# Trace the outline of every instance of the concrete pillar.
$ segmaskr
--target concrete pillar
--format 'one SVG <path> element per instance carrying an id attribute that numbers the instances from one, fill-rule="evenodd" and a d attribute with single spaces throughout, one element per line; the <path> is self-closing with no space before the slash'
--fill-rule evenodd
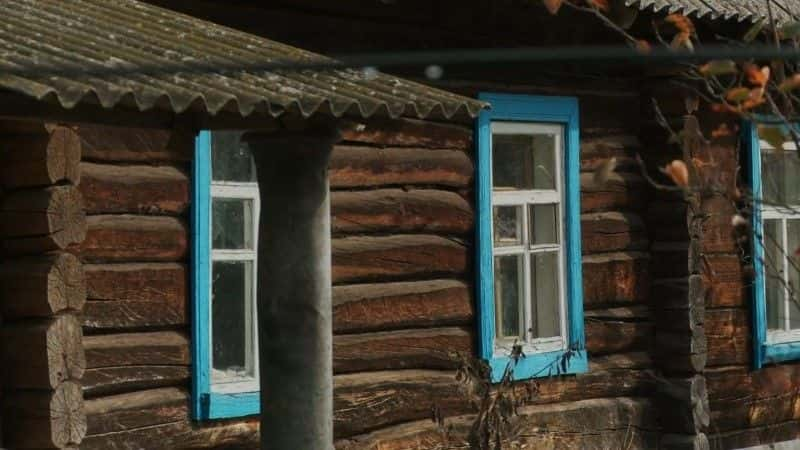
<path id="1" fill-rule="evenodd" d="M 333 448 L 331 273 L 330 211 L 328 164 L 333 145 L 338 136 L 333 127 L 295 132 L 282 132 L 278 134 L 249 134 L 246 138 L 254 152 L 261 199 L 258 254 L 258 301 L 261 402 L 261 448 L 273 450 L 325 450 Z"/>

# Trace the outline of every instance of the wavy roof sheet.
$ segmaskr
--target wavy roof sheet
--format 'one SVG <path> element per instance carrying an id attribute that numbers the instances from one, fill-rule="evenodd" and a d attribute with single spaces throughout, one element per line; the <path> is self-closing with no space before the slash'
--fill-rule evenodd
<path id="1" fill-rule="evenodd" d="M 741 22 L 756 22 L 769 19 L 769 13 L 766 0 L 626 0 L 626 5 L 635 6 L 643 10 L 668 13 L 680 13 L 689 17 L 704 18 L 715 20 L 733 20 Z M 800 16 L 800 0 L 772 0 L 772 12 L 775 19 L 780 22 L 795 20 Z"/>
<path id="2" fill-rule="evenodd" d="M 191 110 L 214 115 L 224 111 L 247 116 L 260 113 L 276 117 L 290 112 L 306 117 L 319 112 L 337 117 L 346 115 L 448 119 L 458 116 L 474 117 L 485 104 L 478 101 L 384 74 L 356 70 L 298 71 L 224 71 L 209 73 L 191 68 L 216 64 L 228 68 L 240 63 L 287 61 L 310 63 L 329 60 L 319 55 L 134 0 L 2 0 L 0 19 L 0 87 L 41 100 L 55 100 L 66 109 L 82 103 L 99 104 L 106 108 L 122 106 L 143 111 L 158 108 L 178 113 Z M 40 68 L 40 74 L 20 70 L 27 67 Z M 170 70 L 152 71 L 160 65 L 168 66 Z M 67 72 L 52 72 L 53 67 L 64 68 Z"/>

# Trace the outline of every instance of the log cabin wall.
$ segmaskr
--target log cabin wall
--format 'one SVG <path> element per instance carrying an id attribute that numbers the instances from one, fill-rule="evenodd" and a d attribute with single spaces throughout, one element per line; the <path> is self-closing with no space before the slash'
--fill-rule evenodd
<path id="1" fill-rule="evenodd" d="M 474 409 L 456 381 L 457 353 L 474 356 L 475 336 L 473 285 L 474 159 L 471 124 L 443 124 L 405 120 L 343 124 L 343 140 L 335 149 L 331 163 L 334 305 L 335 429 L 338 449 L 373 448 L 378 445 L 433 447 L 442 434 L 430 415 L 434 406 L 453 424 L 455 439 L 462 435 Z M 86 274 L 87 299 L 82 318 L 87 369 L 82 381 L 88 427 L 81 449 L 140 448 L 255 447 L 257 424 L 251 419 L 194 423 L 189 417 L 189 334 L 188 245 L 189 171 L 194 142 L 191 134 L 169 131 L 82 126 L 77 129 L 83 149 L 81 190 L 87 214 L 87 239 L 76 249 Z M 644 183 L 631 156 L 638 150 L 635 88 L 618 86 L 588 92 L 566 87 L 556 94 L 580 96 L 582 118 L 582 214 L 587 348 L 591 356 L 588 374 L 519 383 L 519 390 L 529 398 L 522 410 L 528 444 L 650 448 L 656 443 L 657 419 L 649 394 L 653 386 L 649 349 L 653 334 L 648 305 L 650 278 L 650 240 L 642 216 L 648 205 Z M 592 184 L 592 170 L 610 155 L 619 159 L 618 169 L 604 187 Z M 552 87 L 488 85 L 480 89 L 553 94 Z"/>
<path id="2" fill-rule="evenodd" d="M 70 247 L 80 243 L 86 234 L 86 223 L 81 195 L 76 186 L 80 179 L 80 144 L 74 128 L 53 124 L 8 121 L 0 123 L 0 182 L 3 192 L 0 202 L 0 240 L 2 244 L 2 260 L 0 264 L 0 314 L 3 318 L 0 334 L 0 366 L 2 370 L 2 439 L 0 445 L 11 448 L 71 448 L 79 444 L 87 431 L 81 389 L 85 365 L 79 318 L 86 298 L 85 279 L 80 261 L 68 251 Z"/>

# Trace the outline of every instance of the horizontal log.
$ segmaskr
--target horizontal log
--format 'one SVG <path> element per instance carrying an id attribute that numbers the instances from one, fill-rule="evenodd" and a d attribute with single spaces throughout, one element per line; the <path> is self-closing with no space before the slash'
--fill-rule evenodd
<path id="1" fill-rule="evenodd" d="M 81 242 L 86 235 L 87 227 L 83 201 L 80 193 L 74 186 L 66 185 L 17 191 L 5 195 L 0 203 L 0 235 L 4 238 L 3 245 L 8 254 L 23 254 L 42 253 L 52 250 L 64 249 L 69 245 Z"/>
<path id="2" fill-rule="evenodd" d="M 587 310 L 607 305 L 638 303 L 645 302 L 648 298 L 650 290 L 650 259 L 647 253 L 639 252 L 615 253 L 588 255 L 583 256 L 583 281 L 584 305 Z"/>
<path id="3" fill-rule="evenodd" d="M 469 156 L 462 151 L 450 150 L 435 150 L 408 148 L 380 148 L 337 146 L 332 153 L 329 169 L 330 185 L 332 189 L 343 188 L 368 187 L 398 185 L 434 185 L 468 189 L 472 183 L 474 172 L 473 164 Z"/>
<path id="4" fill-rule="evenodd" d="M 190 186 L 188 175 L 182 170 L 173 166 L 127 165 L 99 164 L 85 162 L 81 164 L 82 180 L 79 186 L 86 205 L 86 211 L 91 214 L 127 213 L 140 214 L 163 214 L 168 215 L 184 213 L 188 207 Z"/>
<path id="5" fill-rule="evenodd" d="M 83 159 L 87 161 L 111 161 L 151 163 L 155 161 L 191 161 L 194 153 L 194 134 L 190 132 L 173 130 L 98 126 L 86 124 L 79 127 L 77 131 L 80 137 Z"/>
<path id="6" fill-rule="evenodd" d="M 0 266 L 0 313 L 7 319 L 29 317 L 48 317 L 64 311 L 78 312 L 82 310 L 86 299 L 86 288 L 84 271 L 81 263 L 73 254 L 61 252 L 39 256 L 5 260 Z"/>
<path id="7" fill-rule="evenodd" d="M 88 297 L 83 314 L 83 327 L 94 329 L 120 329 L 183 325 L 187 323 L 188 306 L 187 277 L 185 265 L 174 263 L 129 263 L 125 264 L 85 264 Z"/>
<path id="8" fill-rule="evenodd" d="M 384 237 L 352 237 L 332 239 L 332 275 L 334 283 L 340 283 L 358 281 L 367 281 L 379 279 L 386 280 L 419 277 L 429 278 L 449 274 L 461 275 L 468 272 L 470 259 L 467 248 L 462 244 L 442 237 L 430 235 L 396 235 Z"/>
<path id="9" fill-rule="evenodd" d="M 169 387 L 116 395 L 87 400 L 85 404 L 85 412 L 87 419 L 87 437 L 174 422 L 191 420 L 188 413 L 189 394 L 184 388 Z"/>
<path id="10" fill-rule="evenodd" d="M 460 325 L 465 325 L 472 322 L 474 315 L 471 287 L 462 281 L 452 280 L 433 280 L 429 281 L 344 285 L 333 287 L 333 333 L 350 333 L 372 331 L 382 331 L 405 328 Z"/>
<path id="11" fill-rule="evenodd" d="M 511 418 L 511 428 L 516 431 L 502 441 L 503 448 L 533 448 L 546 442 L 549 448 L 654 448 L 657 444 L 656 419 L 648 400 L 620 398 L 616 399 L 591 399 L 562 404 L 527 406 L 519 408 L 516 416 Z M 338 450 L 376 449 L 395 450 L 418 448 L 467 448 L 470 442 L 469 434 L 476 417 L 470 415 L 445 418 L 446 434 L 435 423 L 431 421 L 412 422 L 337 441 L 334 446 Z"/>
<path id="12" fill-rule="evenodd" d="M 666 450 L 707 450 L 718 447 L 711 447 L 707 435 L 704 433 L 690 434 L 670 434 L 666 433 L 661 435 L 658 448 Z"/>
<path id="13" fill-rule="evenodd" d="M 796 420 L 792 420 L 786 422 L 753 428 L 743 429 L 710 435 L 709 440 L 712 449 L 740 449 L 757 446 L 800 439 L 800 421 Z"/>
<path id="14" fill-rule="evenodd" d="M 470 330 L 459 328 L 433 328 L 335 336 L 333 342 L 333 363 L 334 373 L 344 373 L 377 370 L 406 369 L 457 369 L 462 357 L 470 357 L 474 354 L 473 347 L 474 337 Z"/>
<path id="15" fill-rule="evenodd" d="M 644 224 L 639 216 L 631 213 L 608 212 L 585 214 L 581 215 L 582 239 L 582 250 L 584 254 L 607 252 L 614 252 L 624 250 L 641 250 L 647 248 L 648 242 Z"/>
<path id="16" fill-rule="evenodd" d="M 651 343 L 653 336 L 653 324 L 647 321 L 641 321 L 641 316 L 623 320 L 607 316 L 611 313 L 592 311 L 600 316 L 592 317 L 586 317 L 585 324 L 586 349 L 590 355 L 599 355 L 646 349 Z"/>
<path id="17" fill-rule="evenodd" d="M 723 254 L 707 254 L 705 260 L 703 275 L 709 288 L 707 300 L 709 308 L 742 307 L 749 303 L 748 286 L 751 282 L 744 268 L 745 264 L 738 254 L 727 255 Z"/>
<path id="18" fill-rule="evenodd" d="M 715 309 L 707 311 L 705 321 L 706 334 L 708 342 L 708 350 L 709 354 L 708 361 L 708 366 L 722 366 L 740 364 L 744 365 L 750 362 L 752 340 L 749 313 L 743 309 Z"/>
<path id="19" fill-rule="evenodd" d="M 88 230 L 86 238 L 77 250 L 84 261 L 95 262 L 107 261 L 112 262 L 179 261 L 184 259 L 187 253 L 188 231 L 185 223 L 176 217 L 124 215 L 97 215 L 87 217 Z"/>
<path id="20" fill-rule="evenodd" d="M 635 154 L 641 145 L 637 136 L 632 134 L 606 134 L 601 136 L 582 136 L 581 141 L 581 160 L 585 159 L 600 158 L 604 159 Z"/>
<path id="21" fill-rule="evenodd" d="M 80 444 L 86 433 L 87 427 L 83 398 L 78 383 L 68 381 L 57 386 L 54 391 L 14 391 L 7 393 L 3 400 L 3 432 L 4 444 L 10 448 L 37 449 L 75 447 Z"/>
<path id="22" fill-rule="evenodd" d="M 711 409 L 712 429 L 723 432 L 746 428 L 760 427 L 792 420 L 800 420 L 800 398 L 798 394 L 797 382 L 800 377 L 800 364 L 785 364 L 765 367 L 757 371 L 750 371 L 747 366 L 729 366 L 709 369 L 706 373 Z"/>
<path id="23" fill-rule="evenodd" d="M 190 374 L 188 366 L 184 365 L 125 365 L 121 366 L 92 368 L 85 371 L 82 383 L 84 396 L 87 398 L 168 386 L 184 386 L 188 382 Z"/>
<path id="24" fill-rule="evenodd" d="M 704 308 L 707 289 L 706 283 L 701 275 L 692 275 L 692 276 L 680 278 L 663 278 L 653 282 L 653 304 L 655 309 L 660 310 L 685 310 L 691 308 Z"/>
<path id="25" fill-rule="evenodd" d="M 382 189 L 369 191 L 347 191 L 333 192 L 331 196 L 332 233 L 360 233 L 387 232 L 398 233 L 417 232 L 465 235 L 473 231 L 474 212 L 470 204 L 461 196 L 452 192 L 437 190 L 418 190 Z"/>
<path id="26" fill-rule="evenodd" d="M 69 380 L 80 380 L 84 374 L 86 365 L 85 354 L 82 343 L 82 332 L 77 319 L 71 315 L 61 315 L 54 318 L 5 324 L 0 335 L 1 356 L 4 388 L 33 389 L 53 389 Z"/>
<path id="27" fill-rule="evenodd" d="M 473 409 L 464 395 L 459 391 L 454 372 L 440 371 L 407 370 L 338 375 L 334 377 L 334 433 L 337 438 L 350 436 L 400 423 L 430 418 L 432 408 L 437 407 L 445 417 L 468 413 Z"/>
<path id="28" fill-rule="evenodd" d="M 732 218 L 737 212 L 737 207 L 727 198 L 720 196 L 715 196 L 704 201 L 701 207 L 702 250 L 705 254 L 718 253 L 734 253 L 739 250 L 732 224 Z"/>
<path id="29" fill-rule="evenodd" d="M 343 141 L 365 143 L 381 146 L 417 147 L 438 148 L 450 148 L 464 150 L 471 150 L 473 146 L 472 141 L 473 130 L 469 127 L 456 125 L 409 119 L 387 121 L 381 120 L 371 120 L 366 122 L 344 121 L 340 127 Z"/>
<path id="30" fill-rule="evenodd" d="M 86 365 L 87 369 L 110 367 L 157 365 L 178 365 L 185 366 L 190 363 L 189 337 L 184 333 L 175 331 L 162 331 L 160 332 L 126 333 L 85 336 L 83 342 L 86 355 Z"/>
<path id="31" fill-rule="evenodd" d="M 13 189 L 25 187 L 44 186 L 54 185 L 63 180 L 77 185 L 80 181 L 80 173 L 79 162 L 81 158 L 81 144 L 76 132 L 70 127 L 49 125 L 38 130 L 27 133 L 6 135 L 0 136 L 0 179 L 4 188 Z"/>
<path id="32" fill-rule="evenodd" d="M 623 173 L 612 173 L 605 182 L 599 185 L 594 180 L 594 173 L 584 173 L 580 175 L 581 191 L 581 212 L 586 213 L 590 212 L 619 210 L 630 211 L 638 211 L 644 207 L 647 193 L 645 181 L 639 174 Z"/>
<path id="33" fill-rule="evenodd" d="M 81 449 L 90 450 L 128 450 L 132 448 L 154 450 L 201 449 L 248 448 L 259 448 L 258 420 L 252 419 L 237 421 L 230 421 L 196 422 L 185 420 L 117 432 L 87 436 L 81 444 Z"/>

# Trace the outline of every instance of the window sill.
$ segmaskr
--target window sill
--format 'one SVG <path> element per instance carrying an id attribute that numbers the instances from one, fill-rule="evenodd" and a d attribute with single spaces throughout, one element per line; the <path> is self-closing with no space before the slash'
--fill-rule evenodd
<path id="1" fill-rule="evenodd" d="M 217 393 L 203 394 L 201 400 L 201 412 L 199 420 L 220 419 L 240 417 L 255 415 L 260 414 L 260 392 L 245 392 L 243 393 Z"/>
<path id="2" fill-rule="evenodd" d="M 800 341 L 798 342 L 791 342 L 776 344 L 763 345 L 763 364 L 777 363 L 795 360 L 800 360 Z"/>
<path id="3" fill-rule="evenodd" d="M 573 351 L 560 350 L 551 352 L 528 355 L 519 359 L 514 367 L 513 377 L 514 381 L 529 379 L 588 372 L 588 358 L 585 350 Z M 510 357 L 494 357 L 490 361 L 492 383 L 497 383 L 501 381 L 506 368 L 510 361 Z"/>

